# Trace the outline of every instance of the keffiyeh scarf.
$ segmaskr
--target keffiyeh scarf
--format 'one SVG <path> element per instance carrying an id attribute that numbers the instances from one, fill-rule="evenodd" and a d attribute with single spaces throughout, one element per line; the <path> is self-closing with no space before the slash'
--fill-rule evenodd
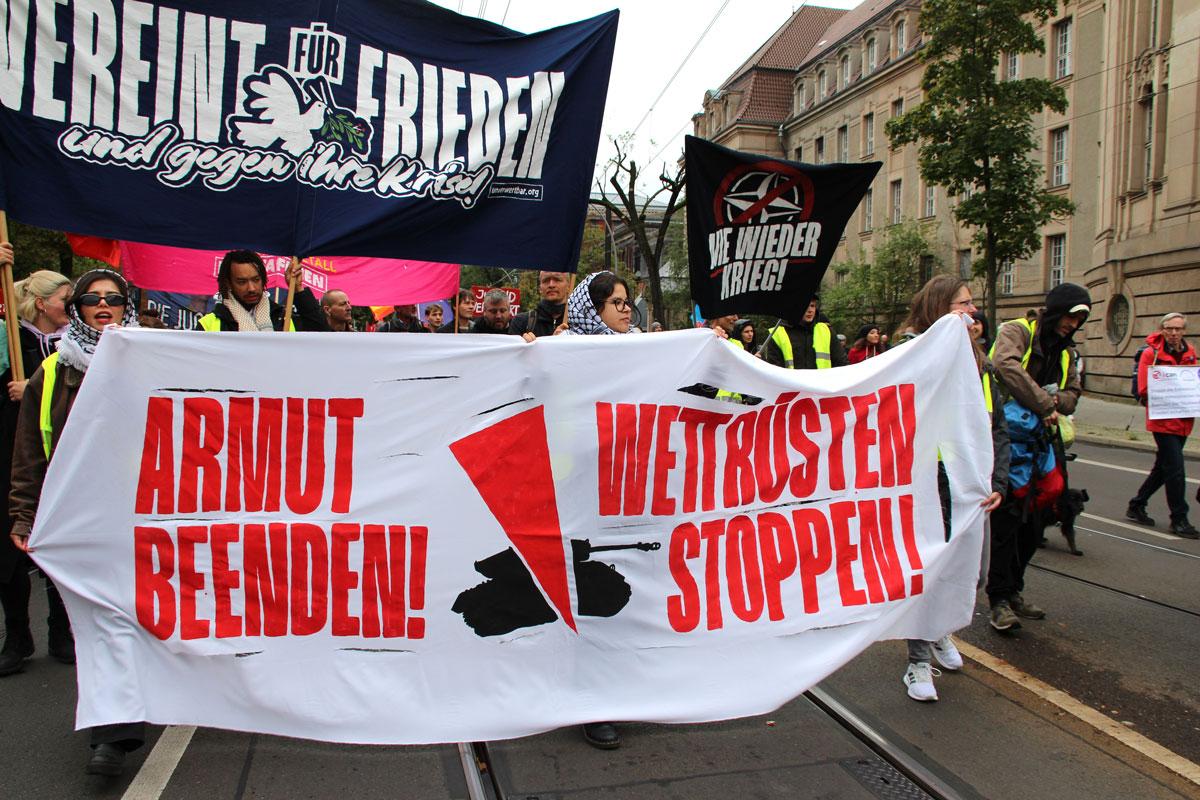
<path id="1" fill-rule="evenodd" d="M 58 343 L 59 361 L 86 373 L 102 333 L 84 322 L 74 304 L 67 306 L 69 321 L 66 332 Z M 137 313 L 128 298 L 123 310 L 121 327 L 138 327 Z"/>
<path id="2" fill-rule="evenodd" d="M 571 293 L 567 302 L 568 332 L 577 335 L 614 335 L 619 333 L 608 327 L 601 319 L 593 304 L 589 291 L 590 282 L 604 272 L 598 272 L 587 276 Z"/>
<path id="3" fill-rule="evenodd" d="M 254 308 L 249 312 L 237 299 L 229 298 L 222 301 L 238 326 L 239 332 L 273 331 L 274 329 L 270 314 L 270 302 L 268 296 L 264 293 Z"/>

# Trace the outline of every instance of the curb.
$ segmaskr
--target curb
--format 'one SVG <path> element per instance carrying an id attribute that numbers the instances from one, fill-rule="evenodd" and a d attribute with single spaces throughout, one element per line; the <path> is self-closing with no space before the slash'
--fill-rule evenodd
<path id="1" fill-rule="evenodd" d="M 1075 439 L 1079 442 L 1096 445 L 1153 453 L 1157 452 L 1156 444 L 1091 433 L 1080 432 L 1077 427 Z M 1189 442 L 1184 449 L 1184 457 L 1200 458 L 1200 443 L 1193 445 Z"/>

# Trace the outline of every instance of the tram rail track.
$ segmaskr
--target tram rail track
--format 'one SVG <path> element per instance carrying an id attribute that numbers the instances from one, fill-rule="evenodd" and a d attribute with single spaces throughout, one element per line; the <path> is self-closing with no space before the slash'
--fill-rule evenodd
<path id="1" fill-rule="evenodd" d="M 1050 574 L 1095 588 L 1137 600 L 1194 617 L 1200 619 L 1200 612 L 1178 606 L 1140 594 L 1111 586 L 1060 570 L 1030 562 L 1028 566 L 1039 571 Z"/>

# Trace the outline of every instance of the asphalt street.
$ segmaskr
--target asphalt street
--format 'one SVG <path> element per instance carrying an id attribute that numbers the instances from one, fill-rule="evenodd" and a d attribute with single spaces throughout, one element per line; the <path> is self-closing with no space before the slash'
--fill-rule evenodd
<path id="1" fill-rule="evenodd" d="M 1154 458 L 1150 453 L 1080 444 L 1071 485 L 1087 488 L 1092 498 L 1078 531 L 1083 556 L 1070 555 L 1054 528 L 1027 575 L 1026 596 L 1046 608 L 1049 616 L 1007 636 L 990 630 L 984 601 L 959 640 L 1068 696 L 1194 763 L 1200 761 L 1200 692 L 1195 685 L 1195 659 L 1200 650 L 1200 543 L 1167 534 L 1165 498 L 1155 497 L 1149 512 L 1162 523 L 1154 530 L 1124 521 L 1124 507 Z M 152 726 L 150 743 L 131 757 L 125 775 L 111 780 L 86 776 L 87 734 L 73 732 L 74 670 L 44 656 L 45 599 L 37 579 L 34 602 L 39 652 L 22 674 L 0 680 L 0 775 L 4 775 L 4 798 L 235 798 L 467 798 L 463 764 L 456 747 L 356 747 L 208 729 L 174 729 L 153 756 L 149 755 L 163 729 Z M 938 677 L 939 703 L 922 705 L 907 698 L 903 684 L 904 643 L 881 641 L 823 684 L 898 748 L 923 761 L 963 798 L 1200 798 L 1200 784 L 1187 781 L 1151 754 L 1124 743 L 987 664 L 969 659 L 963 672 Z M 881 761 L 803 697 L 767 716 L 699 726 L 622 725 L 623 748 L 601 752 L 586 746 L 575 728 L 490 745 L 491 768 L 505 798 L 620 798 L 922 797 Z M 1188 466 L 1200 478 L 1200 463 Z"/>

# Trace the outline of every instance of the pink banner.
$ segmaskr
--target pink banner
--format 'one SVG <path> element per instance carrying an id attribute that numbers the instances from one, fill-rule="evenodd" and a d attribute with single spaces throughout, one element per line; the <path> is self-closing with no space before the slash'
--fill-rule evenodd
<path id="1" fill-rule="evenodd" d="M 459 265 L 406 260 L 346 257 L 311 257 L 303 260 L 303 283 L 319 297 L 332 288 L 346 292 L 351 303 L 356 306 L 413 304 L 455 297 L 459 283 Z M 136 285 L 146 289 L 193 294 L 214 294 L 217 290 L 216 273 L 224 251 L 195 250 L 121 241 L 122 272 Z M 263 255 L 270 287 L 286 287 L 284 274 L 291 257 Z"/>

